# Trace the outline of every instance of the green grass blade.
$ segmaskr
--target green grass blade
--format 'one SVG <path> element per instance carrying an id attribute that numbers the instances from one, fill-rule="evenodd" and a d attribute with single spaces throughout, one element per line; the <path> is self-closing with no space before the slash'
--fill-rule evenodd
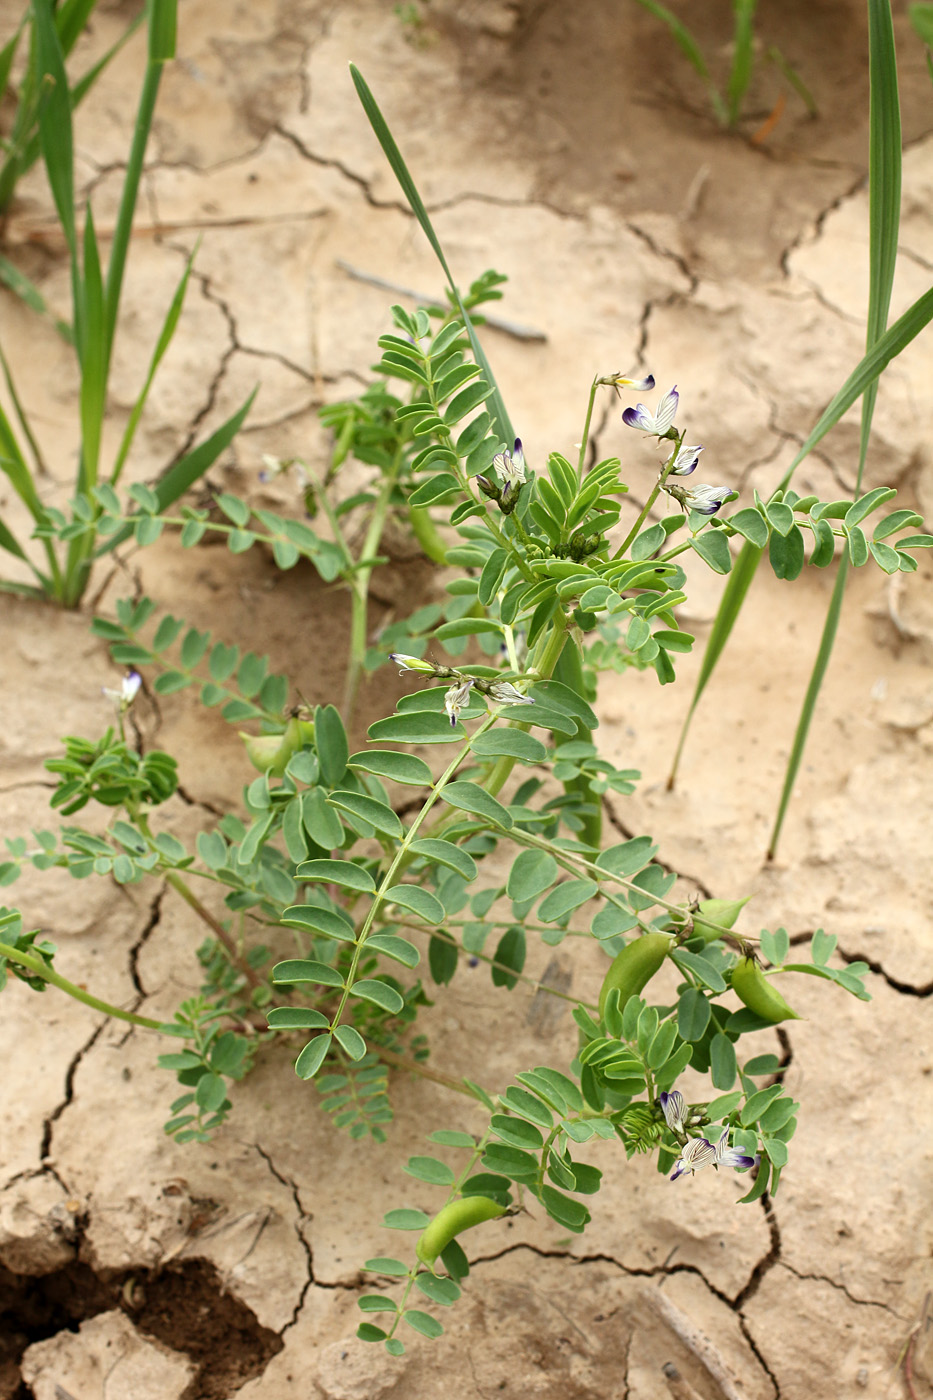
<path id="1" fill-rule="evenodd" d="M 25 15 L 14 34 L 0 51 L 0 97 L 5 93 L 9 83 L 11 71 L 16 52 L 26 21 Z"/>
<path id="2" fill-rule="evenodd" d="M 819 114 L 818 108 L 815 98 L 797 71 L 784 56 L 780 49 L 775 45 L 770 45 L 766 52 L 766 58 L 776 66 L 784 78 L 802 100 L 810 117 L 815 119 Z"/>
<path id="3" fill-rule="evenodd" d="M 78 493 L 88 493 L 97 480 L 103 419 L 105 410 L 106 379 L 104 327 L 104 293 L 99 253 L 91 208 L 87 205 L 83 242 L 82 317 L 84 328 L 84 344 L 80 347 L 81 373 L 80 413 L 82 437 L 82 449 L 77 481 Z"/>
<path id="4" fill-rule="evenodd" d="M 71 91 L 72 110 L 76 109 L 106 68 L 137 30 L 146 18 L 144 10 L 131 21 L 124 32 L 96 63 L 73 84 Z"/>
<path id="5" fill-rule="evenodd" d="M 15 434 L 5 412 L 0 406 L 0 469 L 5 473 L 14 489 L 35 520 L 40 520 L 45 514 L 36 491 L 32 476 Z"/>
<path id="6" fill-rule="evenodd" d="M 238 433 L 251 407 L 257 392 L 258 387 L 250 395 L 241 408 L 206 440 L 175 464 L 154 487 L 159 503 L 159 510 L 163 511 L 183 494 L 205 473 Z M 130 537 L 133 531 L 131 525 L 127 525 L 99 545 L 96 551 L 97 555 L 105 554 Z"/>
<path id="7" fill-rule="evenodd" d="M 29 445 L 37 471 L 49 475 L 37 441 L 32 430 L 18 394 L 6 356 L 0 345 L 0 365 L 11 401 L 22 433 Z"/>
<path id="8" fill-rule="evenodd" d="M 897 255 L 901 192 L 901 127 L 893 24 L 889 0 L 869 0 L 869 66 L 870 78 L 869 151 L 869 299 L 866 339 L 868 351 L 881 340 L 887 323 Z M 792 744 L 768 850 L 769 860 L 775 856 L 796 777 L 803 757 L 818 697 L 831 657 L 841 616 L 849 559 L 842 556 L 816 659 Z M 861 487 L 878 387 L 876 378 L 866 388 L 863 398 L 859 456 L 855 495 Z"/>
<path id="9" fill-rule="evenodd" d="M 638 0 L 639 4 L 667 27 L 678 47 L 707 87 L 711 103 L 718 121 L 724 126 L 729 125 L 729 113 L 724 101 L 712 79 L 698 44 L 691 33 L 679 18 L 657 0 Z"/>
<path id="10" fill-rule="evenodd" d="M 42 586 L 38 589 L 30 585 L 0 582 L 0 589 L 40 597 L 51 596 L 53 589 L 51 580 L 37 569 L 6 524 L 0 518 L 0 547 L 26 564 Z"/>
<path id="11" fill-rule="evenodd" d="M 365 113 L 410 206 L 438 259 L 467 330 L 475 359 L 493 390 L 487 405 L 491 412 L 501 439 L 511 445 L 515 435 L 496 381 L 446 260 L 443 250 L 413 179 L 375 99 L 359 70 L 351 62 L 350 73 Z"/>
<path id="12" fill-rule="evenodd" d="M 115 485 L 119 479 L 132 444 L 139 421 L 158 367 L 174 335 L 181 312 L 192 267 L 199 247 L 198 243 L 187 262 L 167 314 L 158 340 L 152 355 L 145 381 L 131 412 L 110 476 L 111 485 Z"/>
<path id="13" fill-rule="evenodd" d="M 667 782 L 668 789 L 673 788 L 692 719 L 704 690 L 728 641 L 764 551 L 747 540 L 732 565 L 706 646 L 690 706 L 682 726 L 671 770 Z"/>
<path id="14" fill-rule="evenodd" d="M 78 38 L 84 29 L 93 11 L 96 7 L 97 0 L 61 0 L 55 15 L 55 22 L 63 54 L 69 56 Z"/>
<path id="15" fill-rule="evenodd" d="M 0 253 L 0 280 L 34 312 L 40 315 L 49 317 L 53 322 L 58 332 L 67 343 L 74 344 L 74 339 L 70 326 L 52 313 L 38 287 L 7 258 Z"/>
<path id="16" fill-rule="evenodd" d="M 758 0 L 734 0 L 734 14 L 733 59 L 727 86 L 727 105 L 729 126 L 735 126 L 739 117 L 742 105 L 750 83 L 754 62 L 754 18 Z"/>
<path id="17" fill-rule="evenodd" d="M 73 138 L 70 97 L 63 57 L 51 8 L 51 0 L 33 0 L 34 29 L 36 46 L 37 71 L 40 76 L 41 97 L 38 116 L 40 144 L 55 205 L 71 257 L 73 278 L 77 278 L 77 238 L 74 207 L 73 164 Z"/>
<path id="18" fill-rule="evenodd" d="M 804 751 L 820 691 L 831 657 L 842 610 L 849 563 L 847 554 L 843 554 L 839 561 L 836 578 L 822 633 L 816 660 L 810 677 L 795 734 L 769 843 L 767 858 L 772 861 L 776 853 L 781 832 Z"/>
<path id="19" fill-rule="evenodd" d="M 108 365 L 113 341 L 140 180 L 164 61 L 174 56 L 174 38 L 177 21 L 177 0 L 148 0 L 149 59 L 143 81 L 118 214 L 114 231 L 106 282 L 106 340 Z"/>

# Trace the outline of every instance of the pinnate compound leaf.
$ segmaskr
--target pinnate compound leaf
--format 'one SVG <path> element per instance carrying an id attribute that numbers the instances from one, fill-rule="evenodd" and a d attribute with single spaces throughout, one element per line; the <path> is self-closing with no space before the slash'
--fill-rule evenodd
<path id="1" fill-rule="evenodd" d="M 456 781 L 446 785 L 442 791 L 442 796 L 450 805 L 472 813 L 505 829 L 512 828 L 512 819 L 506 808 L 495 798 L 475 783 L 467 781 Z"/>
<path id="2" fill-rule="evenodd" d="M 367 940 L 367 947 L 372 948 L 409 968 L 414 968 L 420 960 L 420 955 L 416 947 L 406 939 L 393 934 L 383 933 L 370 934 Z"/>
<path id="3" fill-rule="evenodd" d="M 495 951 L 494 964 L 491 971 L 493 985 L 504 986 L 511 990 L 515 986 L 524 966 L 526 954 L 526 938 L 524 929 L 517 925 L 509 928 L 501 938 Z"/>
<path id="4" fill-rule="evenodd" d="M 418 1309 L 407 1309 L 403 1314 L 404 1321 L 416 1331 L 429 1338 L 434 1339 L 442 1335 L 444 1331 L 443 1325 L 432 1316 Z"/>
<path id="5" fill-rule="evenodd" d="M 414 913 L 430 924 L 439 925 L 444 921 L 446 914 L 444 907 L 438 898 L 429 891 L 414 885 L 402 884 L 389 887 L 382 895 L 386 903 L 391 902 Z"/>
<path id="6" fill-rule="evenodd" d="M 513 757 L 524 763 L 541 763 L 547 758 L 547 750 L 544 744 L 534 736 L 518 729 L 497 727 L 476 736 L 472 746 L 473 753 L 480 758 L 504 756 Z"/>
<path id="7" fill-rule="evenodd" d="M 430 1221 L 430 1217 L 420 1209 L 407 1208 L 391 1209 L 384 1217 L 383 1223 L 387 1228 L 411 1231 L 415 1230 L 423 1231 Z"/>
<path id="8" fill-rule="evenodd" d="M 343 987 L 343 978 L 338 970 L 319 961 L 306 959 L 293 959 L 277 963 L 272 970 L 272 981 L 276 984 L 296 984 L 308 982 L 326 986 Z"/>
<path id="9" fill-rule="evenodd" d="M 352 995 L 362 998 L 375 1004 L 392 1014 L 397 1014 L 404 1008 L 404 1001 L 401 995 L 385 983 L 377 979 L 364 979 L 355 983 L 351 989 Z"/>
<path id="10" fill-rule="evenodd" d="M 412 853 L 424 856 L 432 862 L 454 870 L 470 882 L 476 879 L 478 874 L 476 863 L 468 852 L 446 840 L 430 838 L 423 838 L 410 843 L 409 849 Z"/>
<path id="11" fill-rule="evenodd" d="M 447 1186 L 452 1184 L 454 1180 L 454 1174 L 451 1168 L 441 1160 L 428 1156 L 412 1156 L 403 1170 L 408 1174 L 420 1180 L 433 1185 Z"/>
<path id="12" fill-rule="evenodd" d="M 373 749 L 355 753 L 349 758 L 347 766 L 352 769 L 367 772 L 389 780 L 412 786 L 426 786 L 431 784 L 433 780 L 430 768 L 424 760 L 415 756 L 394 751 Z"/>
<path id="13" fill-rule="evenodd" d="M 316 1037 L 307 1043 L 299 1055 L 295 1064 L 295 1071 L 299 1078 L 306 1080 L 313 1079 L 320 1069 L 331 1047 L 332 1039 L 328 1033 Z"/>
<path id="14" fill-rule="evenodd" d="M 375 884 L 370 874 L 349 861 L 322 859 L 303 862 L 297 867 L 296 874 L 299 879 L 335 884 L 362 893 L 375 893 Z"/>
<path id="15" fill-rule="evenodd" d="M 520 903 L 534 899 L 548 889 L 559 873 L 559 868 L 555 859 L 549 852 L 536 849 L 526 849 L 519 853 L 511 868 L 506 888 L 506 892 L 513 901 Z"/>
<path id="16" fill-rule="evenodd" d="M 346 1054 L 354 1061 L 359 1061 L 364 1057 L 367 1051 L 366 1043 L 362 1035 L 352 1026 L 343 1024 L 336 1027 L 334 1034 L 336 1039 Z"/>

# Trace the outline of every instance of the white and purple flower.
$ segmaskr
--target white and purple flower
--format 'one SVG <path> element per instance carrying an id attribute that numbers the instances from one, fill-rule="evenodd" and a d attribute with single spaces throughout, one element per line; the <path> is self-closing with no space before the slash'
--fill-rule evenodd
<path id="1" fill-rule="evenodd" d="M 648 392 L 655 387 L 655 380 L 652 374 L 640 379 L 636 379 L 625 376 L 620 373 L 616 373 L 601 378 L 598 382 L 615 388 L 619 393 L 624 388 L 638 392 Z"/>
<path id="2" fill-rule="evenodd" d="M 685 476 L 691 474 L 698 464 L 700 453 L 706 449 L 700 445 L 681 445 L 677 450 L 668 471 L 669 476 Z"/>
<path id="3" fill-rule="evenodd" d="M 670 1179 L 674 1180 L 686 1173 L 694 1174 L 711 1163 L 715 1168 L 724 1167 L 731 1167 L 736 1170 L 744 1170 L 755 1166 L 760 1158 L 748 1155 L 737 1148 L 728 1145 L 729 1129 L 725 1127 L 715 1147 L 705 1138 L 688 1137 Z"/>
<path id="4" fill-rule="evenodd" d="M 417 657 L 400 653 L 390 653 L 388 659 L 399 665 L 403 671 L 414 671 L 429 674 L 435 674 L 437 669 L 432 663 Z"/>
<path id="5" fill-rule="evenodd" d="M 530 697 L 522 694 L 510 681 L 501 681 L 490 684 L 487 693 L 489 698 L 500 705 L 525 705 L 534 704 L 534 700 Z"/>
<path id="6" fill-rule="evenodd" d="M 473 679 L 467 679 L 450 687 L 445 696 L 445 708 L 450 719 L 451 726 L 455 726 L 458 720 L 463 706 L 467 704 L 474 683 Z"/>
<path id="7" fill-rule="evenodd" d="M 699 514 L 710 516 L 716 514 L 724 503 L 737 498 L 738 492 L 732 488 L 718 487 L 700 483 L 690 487 L 683 487 L 670 483 L 664 483 L 664 489 L 678 501 L 685 510 L 692 510 Z"/>
<path id="8" fill-rule="evenodd" d="M 499 480 L 502 484 L 500 489 L 499 504 L 505 513 L 509 513 L 520 491 L 526 480 L 524 459 L 521 440 L 516 438 L 512 451 L 507 448 L 494 456 L 492 464 Z"/>
<path id="9" fill-rule="evenodd" d="M 636 407 L 625 409 L 622 415 L 623 422 L 628 426 L 663 438 L 672 427 L 678 406 L 679 396 L 675 385 L 661 400 L 654 415 L 643 403 L 638 403 Z"/>
<path id="10" fill-rule="evenodd" d="M 103 687 L 103 694 L 113 701 L 119 713 L 125 713 L 132 705 L 142 684 L 142 677 L 134 671 L 130 671 L 123 677 L 119 690 Z"/>
<path id="11" fill-rule="evenodd" d="M 662 1092 L 659 1096 L 659 1102 L 668 1126 L 672 1132 L 678 1135 L 686 1134 L 686 1122 L 688 1114 L 688 1108 L 682 1093 L 675 1089 L 668 1093 Z"/>

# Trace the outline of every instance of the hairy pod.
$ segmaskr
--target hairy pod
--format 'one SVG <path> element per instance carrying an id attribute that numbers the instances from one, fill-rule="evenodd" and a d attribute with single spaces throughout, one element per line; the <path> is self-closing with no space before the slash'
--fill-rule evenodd
<path id="1" fill-rule="evenodd" d="M 798 1013 L 793 1010 L 764 973 L 754 957 L 742 957 L 732 971 L 732 987 L 745 1006 L 759 1017 L 773 1024 L 789 1019 L 801 1019 Z"/>
<path id="2" fill-rule="evenodd" d="M 440 1210 L 427 1226 L 417 1242 L 416 1253 L 419 1260 L 432 1268 L 437 1258 L 454 1238 L 465 1230 L 491 1219 L 498 1218 L 505 1214 L 507 1208 L 486 1197 L 477 1195 L 462 1197 L 450 1202 Z"/>
<path id="3" fill-rule="evenodd" d="M 599 1011 L 602 1018 L 609 991 L 618 989 L 620 1011 L 631 996 L 640 993 L 660 968 L 676 941 L 672 935 L 659 932 L 644 934 L 630 943 L 617 954 L 604 979 L 599 996 Z"/>
<path id="4" fill-rule="evenodd" d="M 732 929 L 742 909 L 752 896 L 739 900 L 708 899 L 701 902 L 693 916 L 691 937 L 699 937 L 709 944 L 722 936 L 718 930 L 720 928 Z M 705 920 L 709 920 L 719 928 L 712 928 Z"/>

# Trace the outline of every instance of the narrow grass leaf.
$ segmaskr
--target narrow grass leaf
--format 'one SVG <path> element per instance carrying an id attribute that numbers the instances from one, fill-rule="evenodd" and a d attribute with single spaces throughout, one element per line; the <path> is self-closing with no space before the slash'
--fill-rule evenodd
<path id="1" fill-rule="evenodd" d="M 351 62 L 350 69 L 351 77 L 367 117 L 393 171 L 443 270 L 469 336 L 474 357 L 484 376 L 493 387 L 488 402 L 500 437 L 510 444 L 514 439 L 514 432 L 494 376 L 453 278 L 441 245 L 413 179 L 373 94 L 358 69 Z"/>

